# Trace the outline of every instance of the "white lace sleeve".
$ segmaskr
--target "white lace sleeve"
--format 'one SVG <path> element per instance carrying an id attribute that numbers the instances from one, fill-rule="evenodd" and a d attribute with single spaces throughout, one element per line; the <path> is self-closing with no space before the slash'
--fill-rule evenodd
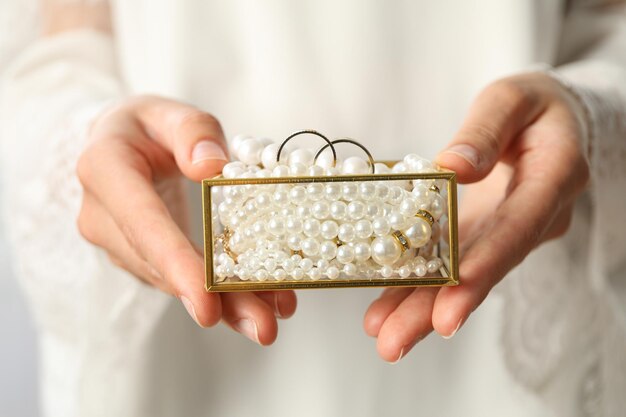
<path id="1" fill-rule="evenodd" d="M 567 45 L 565 55 L 576 60 L 556 68 L 557 76 L 586 107 L 588 119 L 588 143 L 584 144 L 590 165 L 592 179 L 589 192 L 578 201 L 570 232 L 563 238 L 545 245 L 530 255 L 517 271 L 517 279 L 507 280 L 504 290 L 507 301 L 505 311 L 507 325 L 503 333 L 507 364 L 515 376 L 528 387 L 538 393 L 552 406 L 559 416 L 622 416 L 626 407 L 626 266 L 626 125 L 626 19 L 621 8 L 591 7 L 587 1 L 565 24 L 564 42 L 575 39 L 579 45 L 593 45 L 593 49 L 577 50 L 573 45 Z M 611 33 L 598 38 L 598 27 Z M 584 38 L 585 32 L 590 32 L 592 36 Z"/>
<path id="2" fill-rule="evenodd" d="M 117 387 L 117 397 L 110 399 L 113 404 L 132 404 L 134 400 L 125 398 L 135 391 L 126 388 L 130 381 L 117 379 L 100 359 L 104 351 L 109 358 L 130 358 L 141 353 L 142 340 L 157 320 L 168 299 L 110 264 L 100 251 L 83 240 L 77 231 L 76 222 L 81 200 L 81 188 L 75 174 L 76 161 L 85 144 L 87 129 L 93 117 L 123 93 L 116 71 L 112 38 L 106 34 L 84 30 L 41 39 L 26 48 L 3 75 L 0 102 L 1 149 L 0 153 L 5 194 L 3 212 L 13 252 L 12 256 L 16 274 L 25 290 L 38 327 L 41 358 L 42 409 L 46 415 L 96 415 L 90 407 L 99 407 L 101 394 L 96 389 L 105 380 Z"/>

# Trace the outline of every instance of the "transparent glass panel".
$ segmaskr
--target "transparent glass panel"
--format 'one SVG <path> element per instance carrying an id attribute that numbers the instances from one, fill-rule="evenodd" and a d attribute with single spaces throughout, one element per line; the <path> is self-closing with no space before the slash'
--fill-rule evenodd
<path id="1" fill-rule="evenodd" d="M 205 226 L 205 256 L 208 291 L 225 291 L 356 286 L 451 285 L 458 283 L 456 259 L 456 186 L 454 173 L 442 172 L 426 174 L 391 174 L 327 177 L 266 178 L 225 180 L 220 178 L 203 181 Z"/>

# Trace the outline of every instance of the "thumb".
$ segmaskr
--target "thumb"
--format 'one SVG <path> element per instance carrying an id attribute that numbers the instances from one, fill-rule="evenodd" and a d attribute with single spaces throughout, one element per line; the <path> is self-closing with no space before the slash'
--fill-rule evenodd
<path id="1" fill-rule="evenodd" d="M 435 160 L 439 166 L 455 171 L 460 183 L 470 183 L 478 181 L 486 177 L 506 150 L 514 138 L 531 122 L 537 117 L 543 109 L 541 102 L 534 97 L 533 91 L 522 84 L 511 79 L 505 79 L 493 83 L 482 91 L 471 106 L 461 128 L 447 148 L 438 155 Z"/>
<path id="2" fill-rule="evenodd" d="M 138 110 L 138 116 L 153 138 L 172 153 L 181 172 L 189 179 L 197 181 L 217 175 L 228 161 L 227 148 L 223 131 L 219 122 L 215 117 L 190 105 L 167 99 L 155 97 L 149 97 L 143 101 Z"/>

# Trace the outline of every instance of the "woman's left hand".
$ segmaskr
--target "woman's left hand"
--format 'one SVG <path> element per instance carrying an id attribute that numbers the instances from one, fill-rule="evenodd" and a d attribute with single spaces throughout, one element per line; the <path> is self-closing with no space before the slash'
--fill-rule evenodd
<path id="1" fill-rule="evenodd" d="M 377 339 L 377 349 L 382 358 L 390 362 L 396 362 L 409 352 L 414 345 L 434 330 L 445 338 L 452 337 L 500 280 L 542 242 L 559 237 L 567 231 L 575 200 L 585 189 L 589 180 L 589 169 L 582 144 L 588 129 L 584 109 L 576 97 L 552 77 L 543 73 L 531 73 L 503 79 L 495 82 L 482 91 L 473 104 L 460 130 L 448 148 L 438 155 L 436 162 L 441 166 L 456 171 L 459 183 L 468 183 L 459 214 L 459 229 L 461 253 L 460 274 L 461 285 L 454 287 L 432 288 L 394 288 L 385 290 L 366 312 L 364 324 L 366 332 Z"/>

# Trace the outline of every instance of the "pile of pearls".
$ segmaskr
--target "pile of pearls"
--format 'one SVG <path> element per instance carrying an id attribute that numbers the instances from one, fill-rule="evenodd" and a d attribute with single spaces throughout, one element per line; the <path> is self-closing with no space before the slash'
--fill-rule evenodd
<path id="1" fill-rule="evenodd" d="M 445 184 L 438 180 L 400 181 L 323 182 L 225 186 L 213 188 L 213 214 L 214 230 L 225 230 L 223 250 L 214 256 L 215 272 L 219 280 L 230 278 L 259 281 L 306 280 L 425 276 L 437 273 L 442 266 L 442 259 L 431 255 L 441 236 L 439 221 L 446 214 L 447 204 L 440 190 L 445 190 Z M 313 150 L 303 149 L 283 150 L 277 162 L 279 145 L 268 139 L 239 135 L 231 142 L 233 161 L 224 166 L 222 174 L 224 178 L 254 178 L 349 175 L 372 173 L 370 163 L 363 158 L 351 157 L 334 162 L 330 151 L 322 153 L 315 162 Z M 411 153 L 392 167 L 376 162 L 374 173 L 417 173 L 436 172 L 430 161 Z"/>

